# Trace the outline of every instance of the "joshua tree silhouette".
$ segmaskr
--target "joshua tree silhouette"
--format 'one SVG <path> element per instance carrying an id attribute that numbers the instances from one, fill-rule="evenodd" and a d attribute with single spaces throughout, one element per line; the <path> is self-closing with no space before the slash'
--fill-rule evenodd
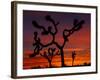
<path id="1" fill-rule="evenodd" d="M 72 53 L 72 66 L 73 66 L 76 54 L 74 50 Z"/>
<path id="2" fill-rule="evenodd" d="M 82 27 L 82 25 L 83 25 L 85 21 L 83 20 L 79 21 L 76 19 L 74 19 L 73 26 L 71 29 L 64 29 L 62 34 L 64 41 L 61 46 L 57 41 L 56 43 L 55 37 L 58 32 L 57 26 L 59 25 L 59 22 L 56 22 L 50 15 L 46 15 L 45 18 L 46 21 L 50 22 L 53 26 L 48 26 L 48 28 L 46 31 L 45 27 L 40 25 L 39 23 L 38 25 L 38 22 L 34 20 L 32 21 L 33 27 L 38 28 L 36 29 L 42 30 L 41 34 L 44 35 L 48 35 L 49 33 L 52 37 L 52 38 L 51 42 L 47 43 L 48 44 L 43 44 L 38 36 L 38 32 L 34 32 L 34 41 L 33 45 L 34 49 L 34 53 L 30 55 L 30 57 L 34 57 L 39 54 L 42 49 L 50 46 L 51 45 L 57 45 L 55 46 L 59 49 L 61 57 L 61 65 L 62 67 L 66 66 L 64 60 L 64 50 L 63 49 L 67 41 L 68 43 L 69 39 L 68 38 L 75 32 L 79 31 Z M 53 28 L 52 27 L 54 27 L 54 31 Z M 44 53 L 45 55 L 47 54 L 45 53 Z"/>
<path id="3" fill-rule="evenodd" d="M 57 49 L 53 48 L 49 48 L 47 53 L 45 50 L 44 54 L 39 53 L 41 54 L 40 55 L 44 57 L 44 58 L 48 60 L 50 69 L 52 66 L 52 61 L 53 57 L 57 54 L 55 51 Z"/>

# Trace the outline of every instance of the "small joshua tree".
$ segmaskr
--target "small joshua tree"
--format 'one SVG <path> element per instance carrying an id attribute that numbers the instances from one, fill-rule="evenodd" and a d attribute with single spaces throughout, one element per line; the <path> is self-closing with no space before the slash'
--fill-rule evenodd
<path id="1" fill-rule="evenodd" d="M 36 29 L 42 30 L 41 35 L 47 35 L 48 37 L 49 33 L 52 37 L 52 41 L 46 44 L 44 44 L 42 43 L 40 38 L 38 36 L 38 32 L 34 32 L 34 41 L 33 45 L 34 49 L 34 53 L 30 55 L 30 57 L 34 57 L 39 54 L 42 49 L 48 47 L 52 45 L 57 45 L 55 46 L 59 49 L 61 57 L 61 65 L 62 67 L 66 66 L 64 60 L 64 50 L 63 49 L 66 44 L 67 41 L 68 43 L 69 39 L 68 38 L 75 32 L 79 31 L 82 27 L 83 23 L 84 25 L 84 20 L 79 21 L 76 19 L 74 19 L 73 25 L 71 29 L 64 29 L 62 34 L 64 41 L 61 46 L 57 41 L 56 43 L 55 37 L 58 32 L 57 26 L 61 23 L 55 21 L 50 15 L 46 15 L 45 18 L 46 21 L 50 22 L 53 26 L 48 26 L 48 27 L 47 31 L 43 25 L 42 27 L 39 23 L 38 25 L 38 22 L 34 20 L 32 21 L 33 27 L 38 28 Z M 53 28 L 52 27 L 54 27 L 54 31 Z M 45 54 L 46 56 L 46 53 Z"/>
<path id="2" fill-rule="evenodd" d="M 55 52 L 55 48 L 49 48 L 47 53 L 46 51 L 42 54 L 40 53 L 41 56 L 48 60 L 50 69 L 52 67 L 52 63 L 53 57 L 57 54 Z"/>
<path id="3" fill-rule="evenodd" d="M 76 55 L 75 51 L 73 51 L 72 54 L 72 66 L 73 66 Z"/>

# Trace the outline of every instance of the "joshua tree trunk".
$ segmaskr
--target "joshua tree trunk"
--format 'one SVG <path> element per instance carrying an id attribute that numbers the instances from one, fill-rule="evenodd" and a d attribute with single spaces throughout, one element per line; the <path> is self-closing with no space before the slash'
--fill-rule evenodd
<path id="1" fill-rule="evenodd" d="M 74 64 L 74 60 L 72 58 L 72 67 Z"/>
<path id="2" fill-rule="evenodd" d="M 47 62 L 49 62 L 49 67 L 51 68 L 52 67 L 51 60 Z"/>
<path id="3" fill-rule="evenodd" d="M 64 67 L 65 66 L 64 59 L 64 53 L 63 48 L 60 49 L 61 57 L 61 66 Z"/>

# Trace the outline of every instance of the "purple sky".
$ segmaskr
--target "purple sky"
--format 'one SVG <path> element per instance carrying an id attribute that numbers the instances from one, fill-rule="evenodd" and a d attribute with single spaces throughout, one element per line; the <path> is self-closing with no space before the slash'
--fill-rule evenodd
<path id="1" fill-rule="evenodd" d="M 85 13 L 70 13 L 64 12 L 66 13 L 62 12 L 54 12 L 38 11 L 34 11 L 24 10 L 23 13 L 23 45 L 24 43 L 23 47 L 25 51 L 31 51 L 33 48 L 32 43 L 33 45 L 33 37 L 34 37 L 33 35 L 34 31 L 40 32 L 38 29 L 34 28 L 33 24 L 32 26 L 32 20 L 36 20 L 39 24 L 45 26 L 46 29 L 49 25 L 51 25 L 49 21 L 48 23 L 45 19 L 46 14 L 47 15 L 51 15 L 51 16 L 55 21 L 59 21 L 60 23 L 57 28 L 58 28 L 58 32 L 59 31 L 56 37 L 59 44 L 61 44 L 63 40 L 62 35 L 62 31 L 66 28 L 71 28 L 73 25 L 73 20 L 76 19 L 81 20 L 85 20 L 85 24 L 84 24 L 82 29 L 80 31 L 76 32 L 70 36 L 69 41 L 65 47 L 66 48 L 90 48 L 90 28 L 91 24 L 90 26 L 91 22 L 90 24 L 91 17 L 90 16 L 92 15 Z M 49 42 L 47 41 L 51 39 L 51 38 L 47 36 L 44 36 L 44 37 L 43 41 L 45 42 Z M 40 38 L 41 36 L 39 33 Z"/>

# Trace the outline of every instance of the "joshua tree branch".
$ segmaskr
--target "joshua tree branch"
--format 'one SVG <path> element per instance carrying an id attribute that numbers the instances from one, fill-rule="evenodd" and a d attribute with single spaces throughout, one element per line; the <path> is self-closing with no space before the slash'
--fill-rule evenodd
<path id="1" fill-rule="evenodd" d="M 79 23 L 77 19 L 75 19 L 73 25 L 72 29 L 68 30 L 69 29 L 65 29 L 63 32 L 64 43 L 63 43 L 62 47 L 64 47 L 64 46 L 68 40 L 68 37 L 74 33 L 76 31 L 80 30 L 81 29 L 83 24 L 84 24 L 84 20 L 81 20 Z"/>
<path id="2" fill-rule="evenodd" d="M 52 16 L 48 15 L 45 17 L 46 20 L 52 23 L 55 29 L 55 32 L 52 32 L 50 33 L 54 35 L 58 32 L 57 27 L 59 23 L 58 21 L 57 23 L 50 17 Z M 49 27 L 48 29 L 50 29 Z"/>

